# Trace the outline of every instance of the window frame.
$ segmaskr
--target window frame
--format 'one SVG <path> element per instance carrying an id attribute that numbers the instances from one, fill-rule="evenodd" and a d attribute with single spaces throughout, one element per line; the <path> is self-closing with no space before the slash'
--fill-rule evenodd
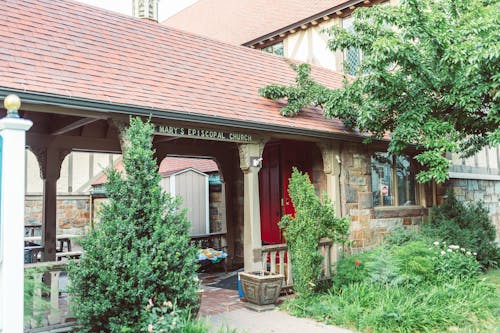
<path id="1" fill-rule="evenodd" d="M 342 51 L 342 53 L 343 71 L 347 74 L 352 76 L 356 76 L 358 73 L 359 65 L 360 67 L 363 57 L 363 53 L 361 49 L 357 48 L 351 48 L 358 51 L 358 63 L 355 69 L 351 71 L 348 60 L 348 56 L 349 48 Z M 354 19 L 351 13 L 350 15 L 343 17 L 341 21 L 341 27 L 346 30 L 351 31 L 353 30 L 352 25 Z M 350 25 L 346 28 L 345 24 L 346 21 L 351 21 Z"/>
<path id="2" fill-rule="evenodd" d="M 415 174 L 415 167 L 410 156 L 408 155 L 402 155 L 398 156 L 385 152 L 377 151 L 373 151 L 370 156 L 370 168 L 371 187 L 373 207 L 375 208 L 410 207 L 419 206 L 420 198 L 419 187 L 416 183 Z M 374 195 L 373 172 L 376 172 L 373 167 L 374 154 L 378 153 L 382 153 L 387 154 L 386 158 L 391 161 L 390 164 L 390 170 L 391 174 L 390 176 L 392 189 L 393 203 L 391 204 L 384 204 L 383 196 L 380 190 L 379 193 L 379 204 L 375 205 Z M 409 167 L 410 177 L 414 178 L 410 180 L 407 191 L 408 193 L 408 199 L 412 197 L 410 196 L 411 190 L 413 180 L 413 187 L 414 203 L 405 206 L 404 203 L 399 203 L 399 194 L 398 169 L 396 161 L 398 157 L 405 157 L 409 163 Z"/>
<path id="3" fill-rule="evenodd" d="M 282 40 L 277 42 L 266 46 L 262 48 L 261 47 L 261 51 L 271 54 L 277 55 L 280 56 L 284 56 L 285 52 L 284 47 L 284 43 Z M 281 50 L 282 54 L 280 54 L 276 53 L 276 46 L 278 45 L 281 44 Z"/>

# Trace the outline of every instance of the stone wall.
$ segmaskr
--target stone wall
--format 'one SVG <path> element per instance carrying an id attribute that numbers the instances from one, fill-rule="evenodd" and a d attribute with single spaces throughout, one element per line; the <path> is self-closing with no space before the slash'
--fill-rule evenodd
<path id="1" fill-rule="evenodd" d="M 492 222 L 496 228 L 496 236 L 497 242 L 500 242 L 500 181 L 496 180 L 466 179 L 451 179 L 443 186 L 438 187 L 438 203 L 443 200 L 447 189 L 449 188 L 453 190 L 458 200 L 466 202 L 473 202 L 482 201 L 489 211 Z"/>
<path id="2" fill-rule="evenodd" d="M 220 185 L 210 185 L 209 192 L 209 212 L 210 228 L 210 232 L 221 232 L 226 230 L 225 219 L 225 205 L 223 193 L 223 186 L 219 184 Z"/>
<path id="3" fill-rule="evenodd" d="M 90 222 L 90 200 L 89 196 L 75 195 L 66 195 L 62 196 L 58 196 L 57 203 L 57 234 L 84 234 L 86 228 Z M 26 195 L 25 200 L 25 225 L 42 224 L 43 198 L 41 195 Z"/>
<path id="4" fill-rule="evenodd" d="M 347 144 L 342 148 L 341 159 L 341 194 L 343 215 L 348 215 L 351 220 L 350 227 L 351 239 L 355 248 L 366 248 L 374 246 L 380 243 L 388 232 L 397 227 L 417 228 L 428 214 L 427 209 L 419 206 L 379 207 L 373 207 L 373 202 L 371 188 L 371 152 L 364 146 L 357 144 Z"/>
<path id="5" fill-rule="evenodd" d="M 233 243 L 234 248 L 233 253 L 232 263 L 237 265 L 241 264 L 242 266 L 244 259 L 244 185 L 243 174 L 240 170 L 239 172 L 234 172 L 233 177 L 230 181 L 226 182 L 226 190 L 228 194 L 228 204 L 232 208 L 228 209 L 227 224 L 231 224 Z"/>
<path id="6" fill-rule="evenodd" d="M 322 156 L 320 150 L 315 146 L 311 147 L 312 151 L 313 149 L 312 156 L 312 182 L 314 186 L 317 195 L 322 196 L 324 191 L 326 191 L 326 177 L 324 171 Z"/>

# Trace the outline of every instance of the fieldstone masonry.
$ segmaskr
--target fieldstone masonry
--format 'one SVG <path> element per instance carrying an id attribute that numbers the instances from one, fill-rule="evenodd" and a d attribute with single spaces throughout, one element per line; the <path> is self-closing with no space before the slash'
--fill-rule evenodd
<path id="1" fill-rule="evenodd" d="M 57 233 L 72 234 L 84 234 L 86 229 L 90 224 L 90 196 L 74 195 L 65 195 L 63 196 L 58 196 L 57 203 Z M 25 225 L 42 224 L 43 197 L 40 195 L 27 195 L 25 198 Z"/>
<path id="2" fill-rule="evenodd" d="M 424 207 L 416 206 L 384 207 L 373 207 L 371 187 L 371 166 L 370 153 L 365 147 L 358 144 L 348 144 L 342 149 L 341 191 L 343 214 L 350 216 L 351 220 L 350 228 L 351 238 L 354 248 L 368 248 L 379 244 L 387 233 L 397 227 L 414 228 L 418 228 L 429 211 Z"/>
<path id="3" fill-rule="evenodd" d="M 222 189 L 220 185 L 210 186 L 209 196 L 210 232 L 220 232 L 224 230 L 226 226 L 225 225 L 224 216 L 225 204 L 223 201 Z"/>
<path id="4" fill-rule="evenodd" d="M 497 243 L 500 242 L 500 181 L 492 180 L 464 179 L 451 179 L 443 186 L 438 188 L 438 203 L 443 200 L 447 188 L 451 188 L 454 192 L 457 199 L 466 202 L 473 202 L 482 201 L 489 211 L 492 222 L 495 226 Z"/>

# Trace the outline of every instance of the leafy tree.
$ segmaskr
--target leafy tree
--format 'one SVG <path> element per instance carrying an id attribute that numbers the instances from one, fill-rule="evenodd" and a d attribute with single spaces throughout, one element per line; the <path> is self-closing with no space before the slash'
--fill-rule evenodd
<path id="1" fill-rule="evenodd" d="M 138 118 L 133 118 L 125 135 L 126 146 L 123 152 L 124 175 L 114 170 L 107 170 L 108 180 L 106 187 L 109 202 L 100 211 L 101 221 L 82 243 L 84 255 L 80 261 L 72 264 L 70 268 L 71 290 L 73 297 L 74 311 L 82 332 L 141 332 L 147 329 L 147 319 L 146 306 L 150 298 L 156 303 L 172 302 L 181 310 L 197 305 L 197 283 L 195 257 L 196 251 L 189 243 L 189 223 L 186 219 L 185 214 L 179 207 L 179 202 L 163 192 L 159 185 L 160 178 L 152 149 L 152 124 L 144 123 Z"/>
<path id="2" fill-rule="evenodd" d="M 295 209 L 295 216 L 285 215 L 280 222 L 280 228 L 284 228 L 286 232 L 286 236 L 292 262 L 292 269 L 294 280 L 294 289 L 296 293 L 302 296 L 310 294 L 315 290 L 316 282 L 321 272 L 322 255 L 318 251 L 319 240 L 324 237 L 328 237 L 335 242 L 345 242 L 347 239 L 349 223 L 347 218 L 336 218 L 333 207 L 327 196 L 322 201 L 316 194 L 314 188 L 307 174 L 303 174 L 294 167 L 288 190 Z"/>
<path id="3" fill-rule="evenodd" d="M 447 179 L 449 163 L 445 156 L 445 152 L 458 152 L 463 157 L 471 156 L 487 145 L 495 145 L 500 143 L 499 83 L 500 79 L 500 33 L 499 24 L 500 2 L 495 0 L 402 0 L 399 5 L 391 6 L 376 5 L 370 8 L 359 8 L 353 14 L 354 18 L 353 29 L 349 31 L 334 26 L 328 32 L 330 36 L 329 47 L 333 50 L 360 49 L 363 54 L 357 77 L 346 78 L 343 87 L 336 89 L 329 89 L 315 82 L 310 76 L 310 67 L 306 65 L 292 65 L 298 74 L 295 86 L 270 85 L 259 90 L 262 96 L 273 99 L 287 99 L 288 105 L 281 110 L 284 115 L 293 116 L 303 108 L 313 105 L 321 107 L 326 117 L 339 118 L 348 127 L 369 135 L 368 143 L 373 139 L 381 139 L 389 130 L 391 138 L 388 150 L 397 155 L 412 144 L 421 150 L 415 159 L 424 166 L 417 178 L 422 182 L 433 179 L 441 183 Z"/>

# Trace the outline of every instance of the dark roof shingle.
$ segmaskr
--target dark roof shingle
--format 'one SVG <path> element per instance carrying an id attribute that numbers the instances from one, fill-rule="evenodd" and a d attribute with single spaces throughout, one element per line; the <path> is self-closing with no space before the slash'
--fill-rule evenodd
<path id="1" fill-rule="evenodd" d="M 306 130 L 353 135 L 337 120 L 325 120 L 319 111 L 306 112 L 294 118 L 284 118 L 279 113 L 280 104 L 257 95 L 259 88 L 271 83 L 294 84 L 295 73 L 284 58 L 243 47 L 231 45 L 163 26 L 153 22 L 129 17 L 68 0 L 2 0 L 3 21 L 0 30 L 2 41 L 0 48 L 0 87 L 54 95 L 69 98 L 81 98 L 99 101 L 103 103 L 149 107 L 159 110 L 173 110 L 191 114 Z M 322 68 L 313 68 L 313 76 L 320 82 L 330 87 L 339 87 L 342 83 L 342 75 Z"/>

